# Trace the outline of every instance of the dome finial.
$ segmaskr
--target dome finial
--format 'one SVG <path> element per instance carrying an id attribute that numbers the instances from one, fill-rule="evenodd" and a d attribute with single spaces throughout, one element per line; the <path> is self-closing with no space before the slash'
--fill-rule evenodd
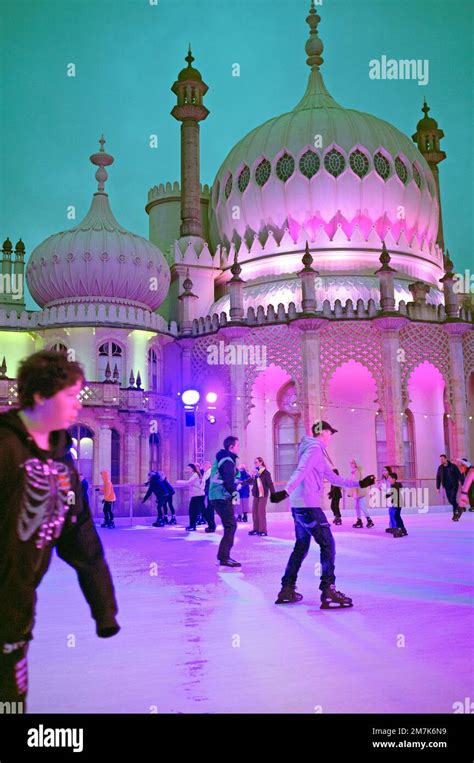
<path id="1" fill-rule="evenodd" d="M 323 62 L 323 58 L 320 56 L 324 48 L 322 41 L 318 36 L 317 28 L 321 18 L 316 9 L 314 0 L 311 0 L 309 15 L 305 18 L 310 28 L 310 36 L 306 43 L 305 48 L 308 57 L 306 62 L 312 69 L 319 69 L 319 67 Z"/>
<path id="2" fill-rule="evenodd" d="M 105 167 L 111 165 L 114 161 L 114 157 L 105 152 L 104 148 L 105 140 L 103 133 L 99 139 L 100 147 L 100 151 L 90 156 L 90 160 L 94 165 L 98 166 L 98 170 L 96 172 L 95 177 L 98 182 L 98 192 L 104 193 L 105 182 L 108 180 L 108 174 L 105 169 Z"/>
<path id="3" fill-rule="evenodd" d="M 192 63 L 195 59 L 192 54 L 191 47 L 191 43 L 189 43 L 188 52 L 187 57 L 186 55 L 185 59 L 188 63 L 188 67 L 191 68 L 192 64 Z"/>
<path id="4" fill-rule="evenodd" d="M 426 118 L 428 115 L 429 110 L 430 112 L 430 108 L 428 105 L 426 101 L 426 98 L 424 98 L 424 104 L 422 108 L 423 113 L 424 112 Z"/>

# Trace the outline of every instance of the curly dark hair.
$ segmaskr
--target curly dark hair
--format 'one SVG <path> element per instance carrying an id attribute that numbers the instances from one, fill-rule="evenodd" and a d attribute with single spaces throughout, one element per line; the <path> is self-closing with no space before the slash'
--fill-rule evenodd
<path id="1" fill-rule="evenodd" d="M 38 394 L 47 399 L 51 398 L 58 392 L 73 385 L 80 379 L 85 380 L 85 375 L 82 366 L 77 362 L 68 360 L 65 352 L 42 350 L 31 355 L 20 363 L 17 376 L 18 388 L 18 396 L 20 409 L 35 408 L 34 394 Z"/>

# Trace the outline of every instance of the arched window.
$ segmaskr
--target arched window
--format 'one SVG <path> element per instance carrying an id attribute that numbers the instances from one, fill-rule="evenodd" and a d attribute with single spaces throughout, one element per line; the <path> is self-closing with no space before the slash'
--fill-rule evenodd
<path id="1" fill-rule="evenodd" d="M 102 382 L 107 381 L 113 381 L 122 384 L 123 361 L 122 352 L 122 348 L 114 342 L 110 341 L 100 345 L 98 353 L 98 381 Z"/>
<path id="2" fill-rule="evenodd" d="M 154 433 L 149 435 L 149 471 L 153 471 L 161 469 L 161 458 L 160 437 L 158 433 Z"/>
<path id="3" fill-rule="evenodd" d="M 111 429 L 111 473 L 110 477 L 113 484 L 120 484 L 120 435 L 115 429 Z"/>
<path id="4" fill-rule="evenodd" d="M 416 477 L 415 452 L 415 443 L 414 420 L 412 413 L 407 409 L 402 419 L 403 451 L 404 449 L 404 478 L 408 479 L 412 479 Z"/>
<path id="5" fill-rule="evenodd" d="M 93 463 L 94 435 L 92 431 L 86 426 L 76 424 L 68 430 L 71 435 L 73 442 L 73 452 L 77 457 L 76 467 L 79 473 L 91 484 L 93 477 Z"/>
<path id="6" fill-rule="evenodd" d="M 150 391 L 159 392 L 161 388 L 160 369 L 160 361 L 159 356 L 156 350 L 151 347 L 148 351 L 148 387 Z"/>
<path id="7" fill-rule="evenodd" d="M 276 415 L 274 421 L 275 467 L 275 481 L 286 481 L 296 467 L 298 460 L 298 447 L 304 433 L 304 429 L 295 384 L 289 381 L 281 389 L 278 395 L 278 405 L 279 411 Z"/>

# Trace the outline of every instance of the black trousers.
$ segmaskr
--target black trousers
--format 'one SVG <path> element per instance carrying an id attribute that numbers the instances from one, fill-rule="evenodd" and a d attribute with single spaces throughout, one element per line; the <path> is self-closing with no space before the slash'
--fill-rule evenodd
<path id="1" fill-rule="evenodd" d="M 205 506 L 203 514 L 208 526 L 212 530 L 216 529 L 214 508 L 212 508 L 208 499 L 205 501 Z"/>
<path id="2" fill-rule="evenodd" d="M 457 500 L 458 487 L 449 486 L 444 488 L 445 490 L 448 501 L 452 506 L 453 510 L 453 514 L 457 513 L 459 508 Z"/>
<path id="3" fill-rule="evenodd" d="M 221 519 L 224 530 L 224 534 L 219 546 L 217 558 L 221 561 L 228 561 L 231 550 L 233 546 L 237 523 L 235 518 L 234 509 L 231 499 L 226 500 L 218 500 L 210 501 L 209 504 L 213 512 L 215 511 Z"/>
<path id="4" fill-rule="evenodd" d="M 291 509 L 295 525 L 296 542 L 289 560 L 282 581 L 282 586 L 295 585 L 301 564 L 307 555 L 310 547 L 312 537 L 320 547 L 320 557 L 322 574 L 319 589 L 324 590 L 330 585 L 335 583 L 335 544 L 327 518 L 321 508 L 317 507 Z"/>
<path id="5" fill-rule="evenodd" d="M 26 712 L 26 702 L 28 686 L 28 675 L 27 654 L 29 641 L 22 641 L 15 644 L 0 644 L 0 702 L 17 703 L 9 707 L 10 713 L 22 713 Z"/>
<path id="6" fill-rule="evenodd" d="M 200 496 L 193 496 L 190 501 L 189 508 L 189 512 L 190 526 L 195 528 L 198 517 L 200 513 L 204 514 L 205 510 L 205 496 L 204 495 Z"/>
<path id="7" fill-rule="evenodd" d="M 164 500 L 163 507 L 165 516 L 167 516 L 168 508 L 169 507 L 171 515 L 172 516 L 176 515 L 175 514 L 175 510 L 173 504 L 173 495 L 169 495 L 164 498 Z"/>
<path id="8" fill-rule="evenodd" d="M 106 523 L 112 522 L 114 521 L 114 517 L 113 510 L 114 502 L 106 501 L 104 499 L 103 504 L 103 508 L 104 518 Z"/>
<path id="9" fill-rule="evenodd" d="M 342 498 L 332 498 L 331 501 L 331 509 L 333 513 L 333 515 L 337 518 L 341 518 L 340 508 L 339 507 L 341 499 Z"/>

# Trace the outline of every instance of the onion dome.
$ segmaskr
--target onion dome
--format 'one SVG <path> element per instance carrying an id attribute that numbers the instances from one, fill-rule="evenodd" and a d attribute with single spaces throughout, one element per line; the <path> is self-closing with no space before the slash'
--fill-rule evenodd
<path id="1" fill-rule="evenodd" d="M 305 48 L 310 71 L 306 92 L 293 109 L 258 126 L 234 146 L 222 164 L 213 183 L 210 208 L 210 244 L 215 248 L 219 245 L 251 248 L 256 238 L 266 247 L 262 257 L 291 250 L 288 237 L 301 249 L 306 239 L 319 251 L 318 269 L 328 267 L 335 249 L 350 268 L 358 272 L 357 263 L 364 262 L 364 268 L 377 266 L 379 250 L 383 239 L 395 243 L 405 266 L 397 262 L 397 270 L 407 273 L 422 260 L 426 261 L 425 276 L 436 283 L 442 254 L 435 248 L 440 214 L 433 175 L 425 158 L 409 137 L 387 122 L 373 115 L 345 108 L 335 101 L 325 86 L 321 73 L 323 43 L 318 35 L 319 15 L 312 0 L 307 22 L 311 31 Z M 238 249 L 241 262 L 251 258 L 243 257 Z"/>
<path id="2" fill-rule="evenodd" d="M 84 219 L 73 228 L 52 235 L 32 251 L 26 267 L 26 278 L 29 289 L 36 302 L 42 307 L 79 302 L 106 302 L 140 307 L 149 310 L 156 310 L 166 297 L 170 282 L 170 273 L 168 265 L 161 251 L 148 240 L 125 229 L 114 217 L 104 187 L 108 176 L 105 167 L 113 164 L 114 158 L 103 150 L 105 141 L 102 135 L 100 151 L 90 156 L 90 161 L 98 167 L 95 176 L 98 182 L 98 191 L 94 193 L 90 208 Z"/>

